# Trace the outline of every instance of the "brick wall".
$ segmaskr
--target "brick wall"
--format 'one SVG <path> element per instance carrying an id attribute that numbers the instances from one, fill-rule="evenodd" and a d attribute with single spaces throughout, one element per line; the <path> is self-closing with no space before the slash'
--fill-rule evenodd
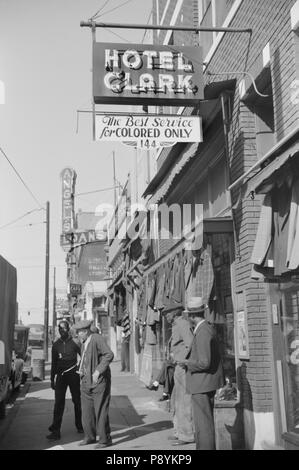
<path id="1" fill-rule="evenodd" d="M 249 27 L 253 29 L 252 37 L 245 33 L 229 33 L 225 35 L 217 51 L 208 65 L 208 70 L 212 72 L 247 71 L 251 72 L 259 58 L 265 45 L 270 41 L 272 83 L 275 114 L 275 127 L 277 140 L 281 139 L 297 123 L 297 110 L 292 106 L 289 98 L 291 82 L 295 75 L 295 67 L 292 35 L 290 21 L 290 9 L 294 2 L 277 0 L 270 1 L 244 0 L 235 18 L 230 26 L 241 27 Z M 250 360 L 240 368 L 240 376 L 242 383 L 242 397 L 246 408 L 258 411 L 271 411 L 273 406 L 272 401 L 272 387 L 271 366 L 273 346 L 271 330 L 268 318 L 265 287 L 264 283 L 250 280 L 251 269 L 250 258 L 258 224 L 260 208 L 260 198 L 253 201 L 245 194 L 235 211 L 237 260 L 236 267 L 236 290 L 245 292 L 247 310 Z M 255 126 L 254 115 L 239 99 L 238 84 L 242 77 L 231 74 L 227 78 L 238 78 L 235 96 L 232 122 L 229 137 L 231 181 L 235 180 L 256 162 Z M 239 195 L 239 189 L 233 192 L 233 204 Z M 215 76 L 215 80 L 222 79 Z"/>
<path id="2" fill-rule="evenodd" d="M 206 71 L 226 74 L 222 76 L 208 76 L 205 71 L 205 82 L 237 78 L 237 84 L 233 100 L 233 111 L 229 134 L 230 181 L 233 182 L 254 164 L 257 158 L 255 132 L 255 116 L 239 98 L 238 85 L 244 76 L 232 73 L 245 71 L 254 73 L 256 64 L 260 59 L 263 49 L 270 42 L 272 84 L 275 115 L 275 134 L 277 142 L 291 131 L 298 122 L 298 108 L 292 105 L 290 97 L 290 86 L 296 76 L 295 52 L 290 17 L 290 10 L 296 0 L 244 0 L 229 26 L 239 28 L 252 28 L 253 33 L 226 33 L 208 64 Z M 273 347 L 271 329 L 267 311 L 265 285 L 261 282 L 250 280 L 251 270 L 250 258 L 259 219 L 261 198 L 251 199 L 245 194 L 241 199 L 234 211 L 236 252 L 236 289 L 245 293 L 248 323 L 250 360 L 239 364 L 239 373 L 243 384 L 242 397 L 246 408 L 258 411 L 271 411 L 273 406 L 271 367 Z M 185 0 L 177 24 L 191 25 L 198 20 L 197 3 L 192 0 Z M 179 32 L 174 35 L 174 44 L 192 44 L 193 38 L 192 34 L 185 32 Z M 165 19 L 165 24 L 170 21 L 176 2 L 172 0 Z M 232 201 L 234 205 L 239 197 L 239 187 L 232 192 Z M 166 1 L 160 1 L 160 15 L 162 15 Z M 157 42 L 163 42 L 166 32 L 161 32 Z"/>

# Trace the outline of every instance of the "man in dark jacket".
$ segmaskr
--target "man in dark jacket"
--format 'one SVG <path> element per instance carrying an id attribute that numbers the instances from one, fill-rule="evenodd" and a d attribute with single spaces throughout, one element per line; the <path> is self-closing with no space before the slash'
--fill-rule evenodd
<path id="1" fill-rule="evenodd" d="M 67 320 L 62 320 L 58 326 L 60 337 L 52 346 L 51 381 L 51 387 L 55 392 L 55 401 L 53 417 L 53 422 L 49 428 L 51 434 L 47 436 L 48 439 L 55 440 L 60 439 L 60 431 L 65 405 L 65 399 L 67 388 L 69 387 L 74 405 L 75 417 L 75 424 L 79 433 L 83 432 L 81 417 L 80 386 L 80 380 L 77 372 L 78 354 L 80 355 L 80 345 L 74 341 L 70 334 L 70 328 Z"/>
<path id="2" fill-rule="evenodd" d="M 202 302 L 201 297 L 194 297 L 190 299 L 187 309 L 191 323 L 195 326 L 193 333 L 194 337 L 186 360 L 181 363 L 187 367 L 187 389 L 192 396 L 193 419 L 194 421 L 196 450 L 215 450 L 215 433 L 213 413 L 214 405 L 214 397 L 217 389 L 221 388 L 224 384 L 224 376 L 216 333 L 212 325 L 207 322 L 204 317 L 205 306 Z"/>
<path id="3" fill-rule="evenodd" d="M 82 419 L 85 438 L 79 445 L 87 445 L 96 442 L 96 436 L 98 435 L 99 441 L 95 448 L 98 449 L 107 447 L 113 444 L 110 433 L 109 412 L 109 406 L 111 394 L 111 373 L 109 365 L 114 356 L 101 334 L 96 333 L 92 333 L 90 329 L 91 321 L 85 320 L 81 320 L 73 326 L 78 332 L 78 337 L 82 344 L 81 360 L 79 371 L 81 379 L 81 393 Z"/>

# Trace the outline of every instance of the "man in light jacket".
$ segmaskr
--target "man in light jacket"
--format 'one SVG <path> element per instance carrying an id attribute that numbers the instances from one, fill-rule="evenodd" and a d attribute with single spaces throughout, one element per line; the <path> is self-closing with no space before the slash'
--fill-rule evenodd
<path id="1" fill-rule="evenodd" d="M 172 324 L 172 333 L 170 351 L 172 359 L 175 365 L 174 374 L 174 388 L 172 398 L 172 403 L 174 410 L 173 420 L 174 428 L 174 435 L 170 437 L 173 446 L 188 444 L 194 442 L 194 428 L 193 424 L 191 398 L 186 389 L 186 372 L 185 367 L 182 367 L 181 363 L 186 357 L 193 339 L 193 335 L 191 330 L 189 321 L 182 316 L 183 307 L 172 307 L 168 306 L 165 315 L 168 322 Z"/>
<path id="2" fill-rule="evenodd" d="M 85 435 L 84 440 L 78 445 L 87 445 L 96 442 L 96 436 L 98 435 L 99 441 L 95 448 L 98 449 L 112 445 L 112 441 L 110 433 L 109 412 L 109 406 L 111 394 L 111 373 L 109 365 L 114 356 L 103 337 L 97 333 L 92 333 L 90 328 L 92 322 L 87 320 L 81 320 L 73 326 L 78 332 L 78 337 L 82 344 L 81 359 L 79 371 L 81 380 L 81 392 L 82 422 Z"/>

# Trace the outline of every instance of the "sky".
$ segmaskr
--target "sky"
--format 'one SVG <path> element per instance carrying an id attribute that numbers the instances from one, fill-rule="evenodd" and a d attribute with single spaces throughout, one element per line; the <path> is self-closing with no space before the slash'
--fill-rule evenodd
<path id="1" fill-rule="evenodd" d="M 45 211 L 46 200 L 50 202 L 50 278 L 49 323 L 52 317 L 53 272 L 56 266 L 56 285 L 58 298 L 66 291 L 66 273 L 65 254 L 59 244 L 61 229 L 61 208 L 62 202 L 60 173 L 66 167 L 73 167 L 77 173 L 76 194 L 105 188 L 113 186 L 113 171 L 112 152 L 115 151 L 116 177 L 122 184 L 126 181 L 129 165 L 134 157 L 134 150 L 119 143 L 93 142 L 92 137 L 92 122 L 90 113 L 79 113 L 79 123 L 77 127 L 77 110 L 90 110 L 92 99 L 91 29 L 80 27 L 80 21 L 89 19 L 98 12 L 97 21 L 134 24 L 147 24 L 151 10 L 152 0 L 0 0 L 0 80 L 5 84 L 5 101 L 0 108 L 0 254 L 17 268 L 19 315 L 23 323 L 44 323 L 46 234 Z M 103 42 L 142 43 L 144 39 L 144 30 L 96 28 L 96 39 Z M 113 189 L 86 196 L 77 196 L 74 209 L 93 212 L 100 203 L 113 203 Z M 11 166 L 15 168 L 26 185 L 27 190 Z"/>

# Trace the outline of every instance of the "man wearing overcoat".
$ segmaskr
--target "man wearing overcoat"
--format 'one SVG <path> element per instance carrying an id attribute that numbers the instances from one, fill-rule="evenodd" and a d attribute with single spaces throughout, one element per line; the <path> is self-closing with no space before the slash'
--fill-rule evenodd
<path id="1" fill-rule="evenodd" d="M 204 316 L 205 308 L 201 297 L 192 297 L 188 303 L 187 310 L 190 320 L 194 327 L 193 333 L 194 337 L 187 358 L 182 363 L 187 369 L 186 381 L 188 390 L 192 397 L 193 421 L 194 421 L 196 450 L 215 450 L 215 433 L 213 412 L 214 406 L 214 399 L 216 390 L 224 386 L 224 377 L 223 370 L 216 333 L 214 327 L 206 321 Z"/>
<path id="2" fill-rule="evenodd" d="M 109 365 L 113 359 L 114 355 L 101 334 L 90 332 L 91 321 L 85 320 L 81 320 L 73 326 L 78 332 L 78 337 L 82 344 L 81 357 L 81 361 L 79 370 L 81 381 L 81 392 L 82 422 L 85 435 L 84 440 L 78 445 L 87 445 L 96 442 L 96 437 L 98 434 L 99 440 L 95 448 L 98 449 L 112 445 L 112 441 L 110 433 L 109 412 L 109 408 L 111 393 L 111 373 Z"/>

